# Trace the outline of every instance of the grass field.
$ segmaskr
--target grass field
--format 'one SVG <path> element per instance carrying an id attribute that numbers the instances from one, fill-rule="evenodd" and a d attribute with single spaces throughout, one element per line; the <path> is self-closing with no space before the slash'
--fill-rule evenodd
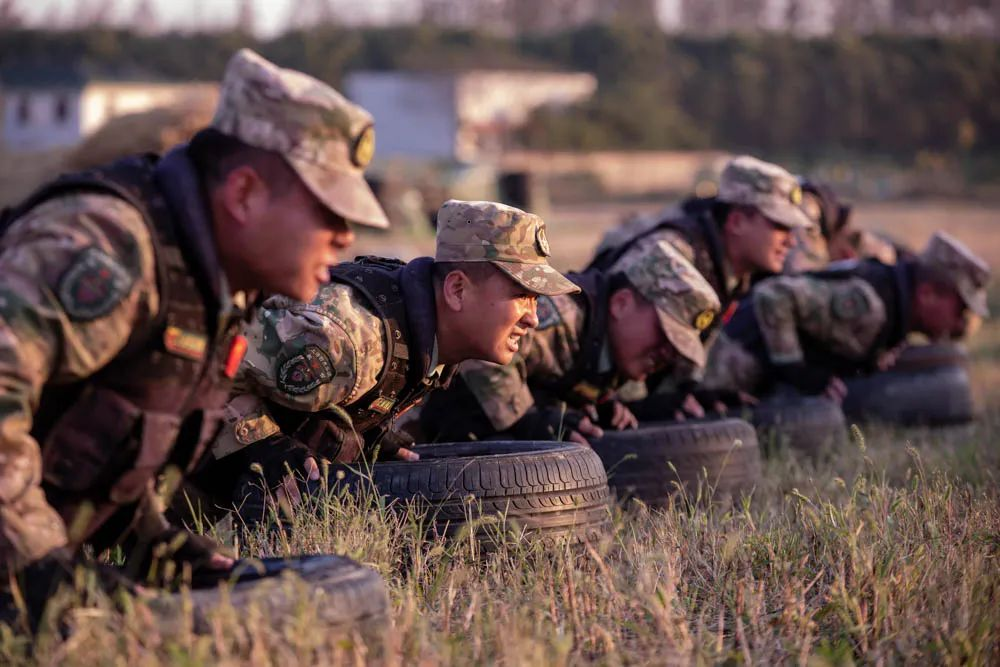
<path id="1" fill-rule="evenodd" d="M 331 551 L 346 554 L 375 568 L 387 579 L 394 612 L 388 644 L 379 661 L 392 665 L 571 665 L 668 664 L 673 656 L 703 664 L 974 664 L 1000 664 L 1000 420 L 1000 325 L 988 324 L 970 344 L 973 378 L 983 414 L 972 426 L 943 431 L 868 429 L 857 431 L 851 446 L 814 461 L 785 451 L 767 460 L 763 482 L 748 500 L 731 508 L 712 507 L 693 498 L 662 511 L 614 509 L 614 531 L 604 540 L 577 551 L 515 543 L 483 558 L 467 543 L 423 542 L 412 517 L 399 516 L 378 506 L 333 497 L 324 511 L 335 518 L 326 523 L 303 511 L 289 541 L 255 542 L 251 554 Z M 311 623 L 308 607 L 292 619 L 265 618 L 251 610 L 217 623 L 209 636 L 164 632 L 163 625 L 139 609 L 123 616 L 99 604 L 75 615 L 76 631 L 66 640 L 47 636 L 29 660 L 22 638 L 0 631 L 0 664 L 121 665 L 235 665 L 362 664 L 374 658 L 367 648 L 333 637 Z M 910 207 L 862 206 L 873 226 L 890 225 L 918 245 L 937 226 L 949 228 L 1000 267 L 1000 243 L 995 239 L 996 208 L 938 203 Z M 577 265 L 604 226 L 621 210 L 557 209 L 549 235 L 561 266 Z M 410 239 L 395 239 L 397 246 L 413 249 Z"/>

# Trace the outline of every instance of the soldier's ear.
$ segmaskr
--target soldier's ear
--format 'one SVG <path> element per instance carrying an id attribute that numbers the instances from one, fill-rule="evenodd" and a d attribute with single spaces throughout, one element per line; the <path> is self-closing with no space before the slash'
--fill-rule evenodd
<path id="1" fill-rule="evenodd" d="M 453 270 L 447 274 L 441 283 L 441 295 L 445 306 L 449 309 L 455 312 L 460 312 L 466 304 L 470 294 L 470 289 L 471 282 L 468 276 L 462 270 Z"/>
<path id="2" fill-rule="evenodd" d="M 613 291 L 609 297 L 608 312 L 612 319 L 618 320 L 631 316 L 634 310 L 636 300 L 636 296 L 630 287 L 623 287 Z"/>
<path id="3" fill-rule="evenodd" d="M 250 224 L 263 209 L 267 207 L 269 199 L 269 191 L 266 184 L 252 167 L 245 164 L 231 169 L 216 189 L 216 198 L 226 213 L 232 220 L 241 225 Z"/>

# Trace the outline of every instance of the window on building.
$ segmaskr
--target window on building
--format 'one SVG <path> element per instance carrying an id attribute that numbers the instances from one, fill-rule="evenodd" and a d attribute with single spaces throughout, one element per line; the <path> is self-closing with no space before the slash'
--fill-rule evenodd
<path id="1" fill-rule="evenodd" d="M 64 94 L 59 94 L 56 99 L 54 109 L 54 118 L 57 124 L 65 124 L 69 117 L 69 101 L 68 96 Z"/>
<path id="2" fill-rule="evenodd" d="M 28 95 L 24 94 L 18 99 L 17 106 L 16 117 L 19 125 L 26 125 L 30 124 L 31 118 L 30 100 Z"/>

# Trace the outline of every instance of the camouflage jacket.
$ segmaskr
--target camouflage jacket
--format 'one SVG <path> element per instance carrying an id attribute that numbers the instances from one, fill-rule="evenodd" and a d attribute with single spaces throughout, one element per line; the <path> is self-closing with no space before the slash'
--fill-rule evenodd
<path id="1" fill-rule="evenodd" d="M 482 438 L 510 429 L 536 407 L 552 407 L 563 401 L 574 407 L 596 402 L 619 386 L 606 340 L 607 289 L 602 272 L 593 270 L 567 276 L 584 290 L 580 294 L 538 297 L 537 308 L 539 326 L 522 336 L 519 350 L 510 364 L 504 366 L 477 360 L 463 362 L 451 387 L 430 397 L 421 412 L 421 427 L 430 440 L 467 440 L 471 437 Z"/>
<path id="2" fill-rule="evenodd" d="M 21 567 L 55 549 L 97 539 L 97 550 L 115 543 L 130 525 L 148 536 L 166 527 L 153 492 L 156 473 L 170 461 L 184 468 L 193 465 L 228 394 L 227 355 L 242 318 L 239 299 L 232 299 L 216 255 L 210 220 L 193 167 L 180 149 L 153 168 L 147 160 L 129 162 L 83 177 L 58 181 L 56 189 L 45 189 L 20 208 L 0 242 L 0 433 L 0 569 Z M 135 191 L 114 185 L 118 178 L 136 179 Z"/>
<path id="3" fill-rule="evenodd" d="M 738 389 L 754 393 L 766 391 L 775 378 L 770 369 L 798 364 L 826 370 L 830 375 L 849 376 L 874 371 L 880 353 L 903 342 L 910 328 L 910 305 L 913 287 L 913 263 L 907 260 L 893 267 L 872 259 L 859 262 L 844 262 L 826 271 L 792 276 L 778 276 L 761 281 L 740 305 L 710 353 L 704 383 L 711 388 Z"/>
<path id="4" fill-rule="evenodd" d="M 373 448 L 378 438 L 402 412 L 417 403 L 425 393 L 447 383 L 454 368 L 440 365 L 436 358 L 436 322 L 430 258 L 421 258 L 389 271 L 392 287 L 398 287 L 401 314 L 382 293 L 373 294 L 377 284 L 372 275 L 363 281 L 349 279 L 343 270 L 356 267 L 360 271 L 382 271 L 377 266 L 351 263 L 333 268 L 331 282 L 321 287 L 313 301 L 307 304 L 280 297 L 268 298 L 255 321 L 246 328 L 249 349 L 237 381 L 237 390 L 227 408 L 227 423 L 212 449 L 218 459 L 281 431 L 292 431 L 291 422 L 301 424 L 315 414 L 344 408 L 368 446 Z M 362 282 L 372 283 L 363 290 Z"/>

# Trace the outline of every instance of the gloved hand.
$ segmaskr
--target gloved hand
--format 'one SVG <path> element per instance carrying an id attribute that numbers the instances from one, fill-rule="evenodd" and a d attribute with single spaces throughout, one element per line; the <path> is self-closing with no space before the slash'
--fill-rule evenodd
<path id="1" fill-rule="evenodd" d="M 353 463 L 357 461 L 363 449 L 364 444 L 362 438 L 349 424 L 345 426 L 339 420 L 327 418 L 320 413 L 306 420 L 292 435 L 293 439 L 302 443 L 318 457 L 337 463 Z"/>
<path id="2" fill-rule="evenodd" d="M 530 410 L 509 429 L 514 438 L 525 440 L 557 440 L 560 435 L 577 431 L 581 423 L 586 417 L 582 412 L 572 409 L 563 410 L 557 407 L 541 408 L 535 407 Z"/>
<path id="3" fill-rule="evenodd" d="M 409 434 L 403 432 L 389 429 L 385 432 L 379 441 L 377 447 L 377 461 L 396 460 L 412 461 L 419 459 L 419 455 L 412 451 L 415 441 Z"/>
<path id="4" fill-rule="evenodd" d="M 255 465 L 259 467 L 268 490 L 274 490 L 282 484 L 290 470 L 293 475 L 306 476 L 306 459 L 313 457 L 313 452 L 304 444 L 280 432 L 243 448 L 239 453 L 243 457 L 246 469 Z"/>
<path id="5" fill-rule="evenodd" d="M 603 429 L 620 430 L 633 429 L 638 427 L 638 421 L 636 417 L 628 407 L 623 403 L 615 399 L 610 399 L 599 403 L 594 406 L 594 411 L 596 418 L 595 423 Z"/>
<path id="6" fill-rule="evenodd" d="M 232 567 L 233 559 L 224 553 L 221 545 L 212 538 L 202 535 L 195 534 L 183 529 L 171 526 L 151 539 L 136 541 L 134 547 L 131 551 L 126 568 L 139 582 L 158 587 L 168 587 L 177 584 L 187 565 L 193 573 L 203 570 L 225 572 Z"/>

